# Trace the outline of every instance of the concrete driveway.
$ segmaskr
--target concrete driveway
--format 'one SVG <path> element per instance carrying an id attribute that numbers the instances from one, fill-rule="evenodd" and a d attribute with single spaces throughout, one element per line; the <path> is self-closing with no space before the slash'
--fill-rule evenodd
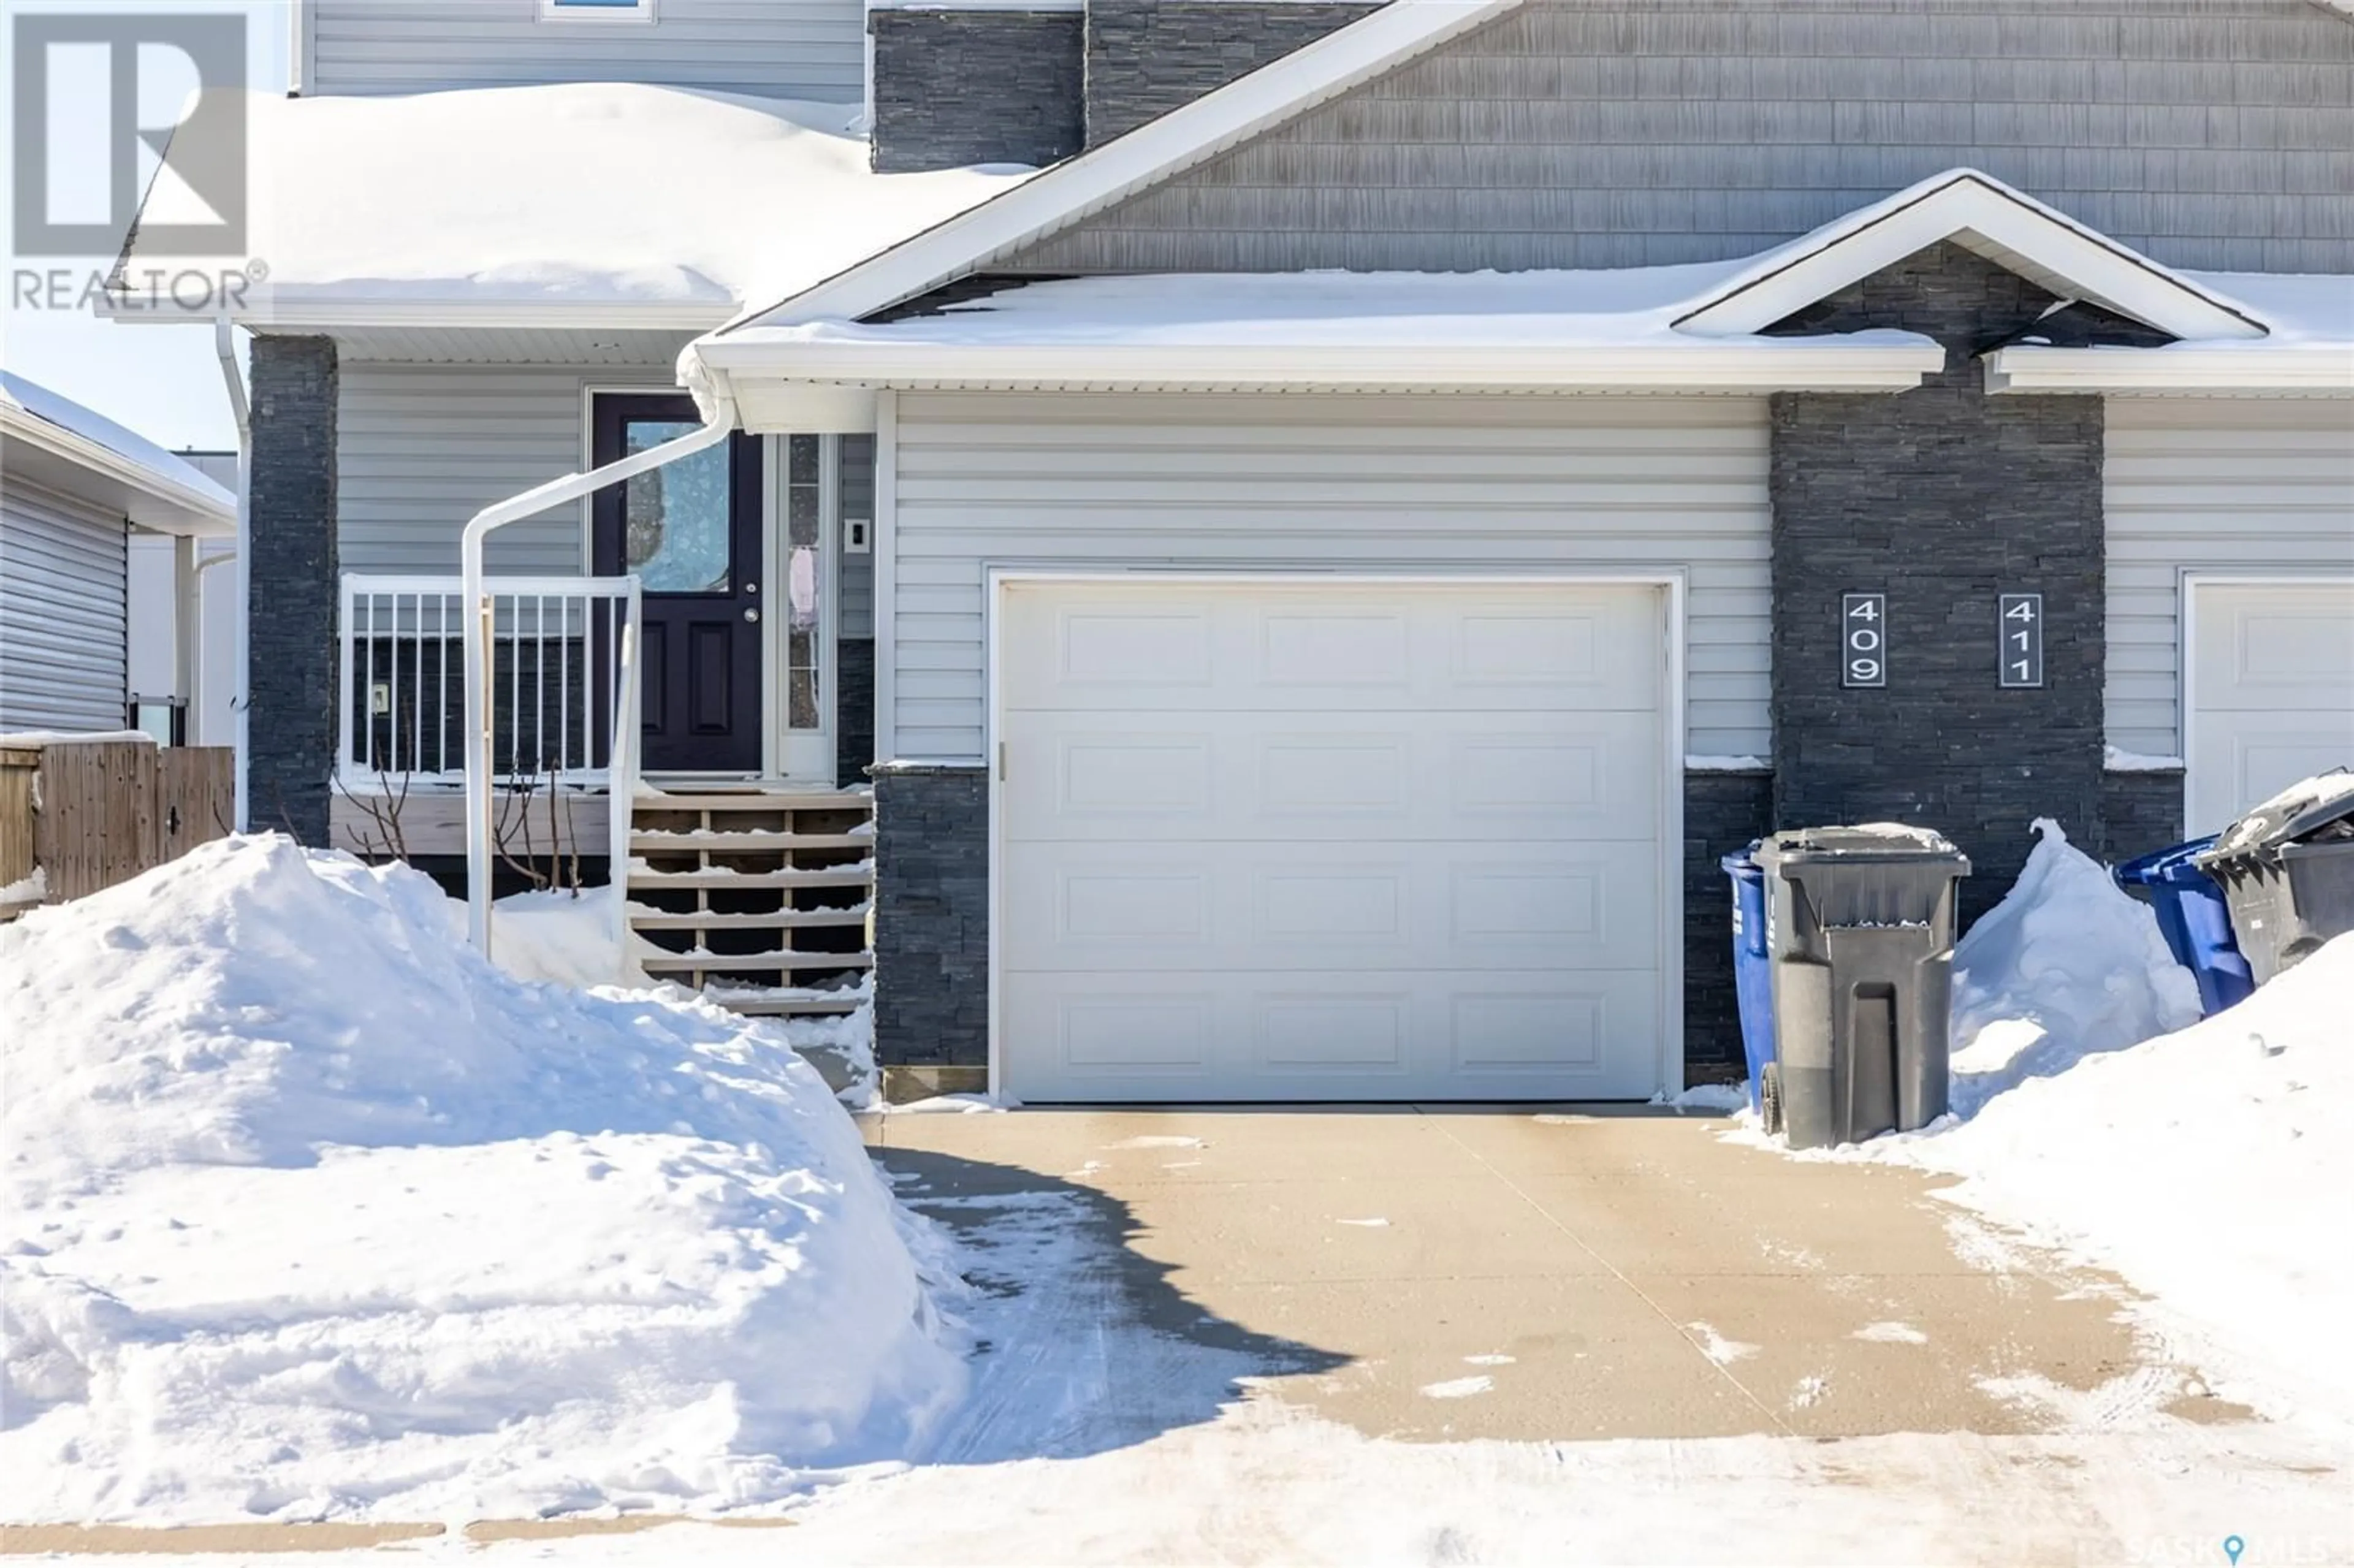
<path id="1" fill-rule="evenodd" d="M 1015 1255 L 989 1288 L 1043 1296 L 1034 1317 L 999 1315 L 993 1404 L 1035 1404 L 1042 1379 L 1096 1449 L 1212 1414 L 1150 1404 L 1203 1398 L 1182 1377 L 1140 1376 L 1132 1363 L 1073 1372 L 1074 1348 L 1130 1328 L 1112 1360 L 1204 1350 L 1256 1398 L 1306 1408 L 1371 1436 L 1418 1440 L 1705 1437 L 1747 1434 L 1832 1437 L 1904 1432 L 2033 1433 L 2161 1412 L 2202 1423 L 2245 1419 L 2122 1320 L 2122 1287 L 2026 1251 L 1932 1197 L 1927 1178 L 1879 1166 L 1803 1162 L 1722 1141 L 1723 1119 L 1647 1110 L 1432 1107 L 1054 1111 L 870 1118 L 869 1141 L 909 1202 L 958 1228 L 983 1255 L 1010 1244 L 999 1227 L 1062 1196 L 1112 1262 L 1027 1280 Z"/>

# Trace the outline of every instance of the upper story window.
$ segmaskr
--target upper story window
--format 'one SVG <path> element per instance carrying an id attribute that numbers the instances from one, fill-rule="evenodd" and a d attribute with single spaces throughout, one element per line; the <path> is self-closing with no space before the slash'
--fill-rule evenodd
<path id="1" fill-rule="evenodd" d="M 655 0 L 538 0 L 538 14 L 542 19 L 599 21 L 650 21 L 653 19 Z"/>

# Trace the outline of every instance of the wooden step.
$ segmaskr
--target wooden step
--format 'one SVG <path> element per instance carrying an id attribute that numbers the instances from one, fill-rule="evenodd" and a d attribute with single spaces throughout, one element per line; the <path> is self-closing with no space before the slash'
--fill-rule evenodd
<path id="1" fill-rule="evenodd" d="M 863 926 L 872 910 L 872 904 L 863 903 L 840 908 L 786 910 L 765 913 L 720 913 L 705 911 L 667 911 L 632 904 L 629 910 L 629 922 L 633 929 L 753 929 Z"/>
<path id="2" fill-rule="evenodd" d="M 631 841 L 633 853 L 641 856 L 651 853 L 771 853 L 802 850 L 860 849 L 871 847 L 875 841 L 872 833 L 804 833 L 785 830 L 709 830 L 692 832 L 633 829 Z"/>
<path id="3" fill-rule="evenodd" d="M 849 867 L 798 869 L 755 873 L 736 872 L 718 868 L 667 873 L 634 866 L 628 874 L 627 887 L 631 890 L 697 889 L 775 889 L 830 887 L 872 887 L 875 879 L 871 862 Z"/>
<path id="4" fill-rule="evenodd" d="M 717 791 L 706 789 L 672 791 L 657 789 L 641 792 L 632 798 L 632 811 L 770 811 L 812 810 L 873 810 L 873 793 L 863 790 L 822 790 L 794 791 L 748 789 L 741 791 Z"/>
<path id="5" fill-rule="evenodd" d="M 857 995 L 814 995 L 776 998 L 751 996 L 734 998 L 724 992 L 706 993 L 707 999 L 718 1005 L 748 1016 L 802 1016 L 842 1015 L 856 1012 L 867 999 Z"/>
<path id="6" fill-rule="evenodd" d="M 664 953 L 642 955 L 640 963 L 647 971 L 734 970 L 775 970 L 860 969 L 873 967 L 873 954 L 865 951 L 828 953 L 810 951 L 781 950 L 743 955 L 719 954 L 701 950 L 684 954 Z"/>

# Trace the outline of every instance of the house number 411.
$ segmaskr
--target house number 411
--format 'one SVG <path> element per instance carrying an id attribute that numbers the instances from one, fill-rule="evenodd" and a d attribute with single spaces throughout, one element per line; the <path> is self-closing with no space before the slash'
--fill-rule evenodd
<path id="1" fill-rule="evenodd" d="M 2036 688 L 2043 685 L 2043 628 L 2042 596 L 2039 593 L 2015 593 L 1999 595 L 2000 655 L 1999 685 L 2004 688 Z"/>

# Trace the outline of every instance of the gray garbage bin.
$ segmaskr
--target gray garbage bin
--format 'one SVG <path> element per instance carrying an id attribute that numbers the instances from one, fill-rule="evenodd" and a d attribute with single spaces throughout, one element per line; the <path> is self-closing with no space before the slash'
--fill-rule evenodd
<path id="1" fill-rule="evenodd" d="M 1970 872 L 1967 858 L 1939 834 L 1899 825 L 1800 829 L 1769 835 L 1754 853 L 1765 874 L 1777 1052 L 1776 1092 L 1782 1129 L 1792 1148 L 1828 1146 L 1924 1126 L 1947 1109 L 1950 982 L 1956 882 Z"/>
<path id="2" fill-rule="evenodd" d="M 2195 858 L 2193 864 L 2222 885 L 2235 938 L 2259 986 L 2293 966 L 2336 936 L 2354 929 L 2354 771 L 2339 768 L 2293 786 L 2247 813 L 2219 836 L 2213 847 Z"/>

